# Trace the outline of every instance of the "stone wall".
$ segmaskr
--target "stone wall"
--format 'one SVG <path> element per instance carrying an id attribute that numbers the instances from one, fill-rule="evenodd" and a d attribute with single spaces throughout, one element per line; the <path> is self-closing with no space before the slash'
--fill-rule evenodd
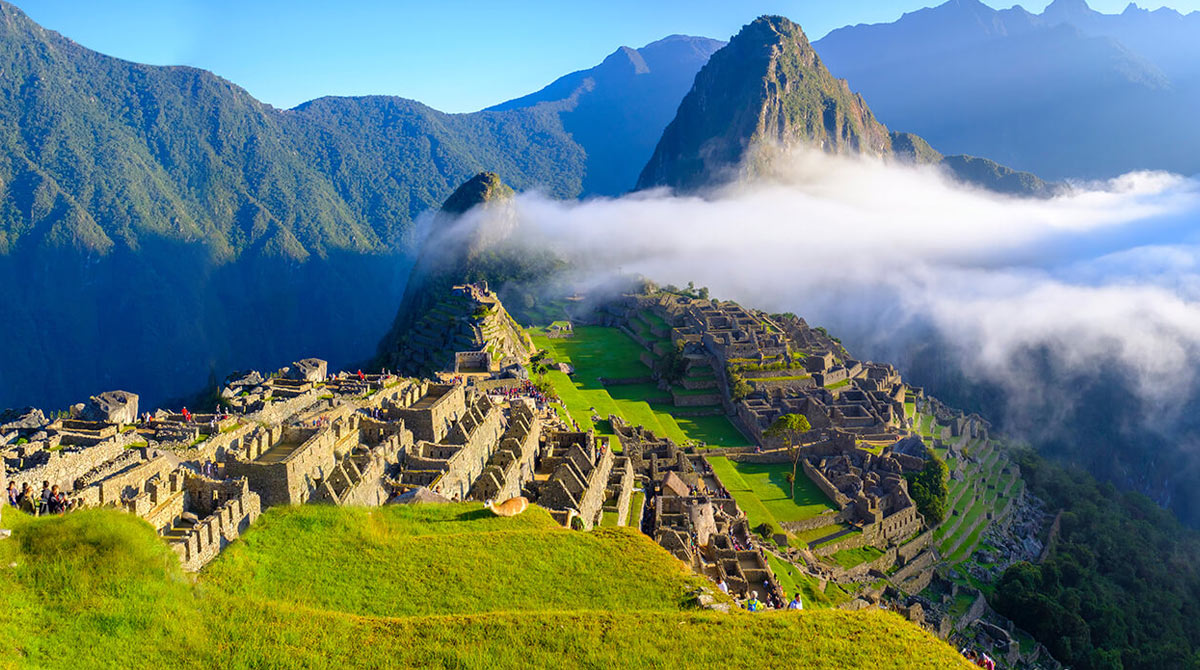
<path id="1" fill-rule="evenodd" d="M 131 433 L 124 433 L 92 446 L 75 449 L 64 448 L 48 452 L 48 459 L 44 464 L 8 473 L 8 479 L 20 488 L 27 482 L 35 492 L 39 492 L 43 481 L 49 481 L 51 486 L 58 485 L 62 491 L 72 491 L 75 487 L 75 481 L 97 467 L 121 454 L 136 437 Z"/>
<path id="2" fill-rule="evenodd" d="M 277 440 L 269 448 L 300 442 L 288 453 L 271 458 L 270 449 L 251 460 L 236 458 L 228 460 L 225 465 L 226 474 L 234 478 L 245 477 L 254 491 L 258 493 L 264 506 L 283 504 L 303 504 L 317 491 L 318 483 L 331 473 L 337 463 L 337 450 L 348 451 L 350 447 L 359 444 L 358 415 L 353 415 L 318 429 L 288 427 L 280 433 L 273 432 L 271 436 Z"/>
<path id="3" fill-rule="evenodd" d="M 240 480 L 241 491 L 236 495 L 226 498 L 212 514 L 204 518 L 185 534 L 171 541 L 171 546 L 179 556 L 185 570 L 194 572 L 199 570 L 218 555 L 223 548 L 243 534 L 258 517 L 261 512 L 260 497 L 249 489 L 245 480 Z"/>
<path id="4" fill-rule="evenodd" d="M 466 411 L 466 399 L 463 387 L 454 385 L 441 385 L 431 384 L 426 387 L 424 396 L 412 405 L 408 407 L 388 409 L 388 418 L 403 420 L 417 441 L 439 442 L 449 431 L 451 427 Z"/>
<path id="5" fill-rule="evenodd" d="M 816 486 L 840 508 L 845 508 L 850 502 L 849 498 L 835 487 L 825 476 L 806 459 L 802 459 L 801 464 L 803 471 Z"/>

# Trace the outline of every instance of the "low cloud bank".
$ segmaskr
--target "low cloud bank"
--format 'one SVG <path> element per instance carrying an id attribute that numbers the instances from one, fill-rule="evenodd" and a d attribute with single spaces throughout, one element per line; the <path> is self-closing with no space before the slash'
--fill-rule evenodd
<path id="1" fill-rule="evenodd" d="M 1103 183 L 1075 184 L 1071 193 L 1048 199 L 1022 199 L 997 195 L 952 183 L 934 168 L 905 167 L 806 152 L 793 154 L 767 178 L 739 182 L 695 198 L 660 191 L 579 202 L 554 201 L 535 194 L 520 195 L 515 204 L 519 235 L 532 244 L 549 244 L 597 272 L 639 272 L 659 282 L 708 286 L 714 294 L 773 311 L 792 311 L 843 335 L 854 354 L 880 360 L 903 356 L 914 323 L 933 328 L 967 373 L 1019 395 L 1039 383 L 1023 363 L 1032 349 L 1047 352 L 1058 369 L 1084 373 L 1102 366 L 1119 370 L 1142 401 L 1159 412 L 1176 411 L 1177 389 L 1193 387 L 1200 373 L 1200 183 L 1165 173 L 1134 173 Z"/>

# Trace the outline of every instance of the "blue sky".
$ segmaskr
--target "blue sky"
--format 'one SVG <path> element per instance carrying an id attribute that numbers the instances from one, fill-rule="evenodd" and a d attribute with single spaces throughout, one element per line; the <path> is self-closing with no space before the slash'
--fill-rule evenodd
<path id="1" fill-rule="evenodd" d="M 943 0 L 604 0 L 596 2 L 532 0 L 469 2 L 461 0 L 342 0 L 338 2 L 302 0 L 18 0 L 15 4 L 44 26 L 103 53 L 145 63 L 190 65 L 210 70 L 247 89 L 254 97 L 283 108 L 323 95 L 390 94 L 416 99 L 447 112 L 471 111 L 537 90 L 563 74 L 595 65 L 620 45 L 638 47 L 674 32 L 725 39 L 759 14 L 782 14 L 800 23 L 813 40 L 842 25 L 893 21 L 903 13 Z M 1129 0 L 1090 0 L 1093 9 L 1119 13 Z M 1177 0 L 1167 4 L 1181 11 L 1200 10 L 1200 0 Z M 1049 0 L 1020 3 L 1031 11 L 1040 11 Z M 1011 2 L 988 2 L 995 7 L 1010 7 Z M 1152 9 L 1163 3 L 1141 3 Z"/>

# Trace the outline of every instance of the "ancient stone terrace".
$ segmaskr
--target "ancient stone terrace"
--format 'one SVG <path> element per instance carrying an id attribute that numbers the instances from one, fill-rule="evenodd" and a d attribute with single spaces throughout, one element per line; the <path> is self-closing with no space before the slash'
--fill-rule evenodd
<path id="1" fill-rule="evenodd" d="M 757 597 L 782 604 L 786 599 L 764 555 L 754 545 L 745 516 L 732 499 L 703 496 L 674 496 L 668 489 L 654 501 L 654 537 L 658 543 L 698 573 L 707 576 L 716 582 L 725 581 L 731 594 L 739 598 Z"/>
<path id="2" fill-rule="evenodd" d="M 454 424 L 466 411 L 466 395 L 463 387 L 455 385 L 428 384 L 422 390 L 422 395 L 412 405 L 389 408 L 386 417 L 391 420 L 402 420 L 414 434 L 416 440 L 428 442 L 439 442 L 446 436 Z"/>
<path id="3" fill-rule="evenodd" d="M 302 424 L 261 429 L 245 442 L 241 452 L 231 452 L 225 463 L 225 472 L 231 476 L 248 478 L 252 489 L 259 493 L 265 506 L 281 504 L 302 504 L 312 498 L 328 497 L 325 480 L 336 471 L 342 458 L 360 444 L 360 415 L 350 414 L 324 425 L 312 426 Z"/>
<path id="4" fill-rule="evenodd" d="M 629 459 L 633 471 L 642 481 L 646 482 L 651 492 L 656 492 L 668 473 L 675 473 L 686 489 L 703 488 L 698 465 L 703 460 L 701 456 L 690 456 L 670 439 L 658 436 L 647 428 L 628 424 L 619 417 L 610 414 L 609 420 L 622 446 L 623 455 Z"/>
<path id="5" fill-rule="evenodd" d="M 493 500 L 500 501 L 520 495 L 525 483 L 533 479 L 536 459 L 540 453 L 540 443 L 542 431 L 542 421 L 526 402 L 515 400 L 509 403 L 508 426 L 501 438 L 499 445 L 488 461 L 483 471 L 471 488 L 469 498 L 482 501 Z"/>
<path id="6" fill-rule="evenodd" d="M 552 431 L 547 434 L 533 486 L 536 490 L 536 502 L 551 511 L 555 518 L 566 524 L 576 516 L 586 530 L 599 523 L 614 461 L 613 452 L 605 445 L 597 445 L 594 433 Z"/>
<path id="7" fill-rule="evenodd" d="M 216 480 L 184 471 L 183 475 L 184 511 L 176 522 L 160 531 L 180 557 L 185 570 L 196 571 L 215 558 L 225 547 L 243 534 L 257 518 L 261 511 L 259 495 L 250 490 L 246 479 Z"/>
<path id="8" fill-rule="evenodd" d="M 116 457 L 137 440 L 137 436 L 131 431 L 120 432 L 115 424 L 74 420 L 56 420 L 41 427 L 27 429 L 9 434 L 12 440 L 6 445 L 0 445 L 0 452 L 8 479 L 20 487 L 27 483 L 37 491 L 43 481 L 59 486 L 61 491 L 70 492 L 75 488 L 76 480 L 98 466 Z"/>

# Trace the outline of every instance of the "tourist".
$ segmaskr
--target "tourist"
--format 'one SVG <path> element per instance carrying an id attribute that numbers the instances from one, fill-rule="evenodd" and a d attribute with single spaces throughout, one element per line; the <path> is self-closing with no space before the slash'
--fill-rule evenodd
<path id="1" fill-rule="evenodd" d="M 755 612 L 761 611 L 763 607 L 762 603 L 758 600 L 758 596 L 757 592 L 752 592 L 750 600 L 746 603 L 746 608 L 748 611 Z"/>
<path id="2" fill-rule="evenodd" d="M 49 482 L 44 480 L 42 489 L 38 499 L 39 500 L 37 513 L 39 516 L 48 512 L 51 493 L 51 490 Z"/>
<path id="3" fill-rule="evenodd" d="M 10 506 L 18 507 L 20 502 L 20 492 L 17 488 L 14 482 L 10 481 L 7 490 L 7 499 Z"/>
<path id="4" fill-rule="evenodd" d="M 802 610 L 803 606 L 800 592 L 797 592 L 793 600 L 788 603 L 787 609 L 792 610 Z"/>
<path id="5" fill-rule="evenodd" d="M 48 508 L 50 513 L 55 514 L 63 514 L 66 510 L 66 502 L 65 495 L 59 491 L 58 485 L 53 485 L 50 496 L 48 500 Z"/>
<path id="6" fill-rule="evenodd" d="M 18 506 L 24 511 L 31 514 L 35 512 L 33 493 L 30 483 L 26 482 L 23 485 L 19 498 L 19 502 Z"/>
<path id="7" fill-rule="evenodd" d="M 728 595 L 729 593 L 729 588 L 726 581 L 722 577 L 717 585 L 718 589 L 722 592 Z"/>
<path id="8" fill-rule="evenodd" d="M 979 662 L 980 666 L 987 670 L 995 670 L 995 661 L 992 659 L 985 653 L 981 653 Z"/>

